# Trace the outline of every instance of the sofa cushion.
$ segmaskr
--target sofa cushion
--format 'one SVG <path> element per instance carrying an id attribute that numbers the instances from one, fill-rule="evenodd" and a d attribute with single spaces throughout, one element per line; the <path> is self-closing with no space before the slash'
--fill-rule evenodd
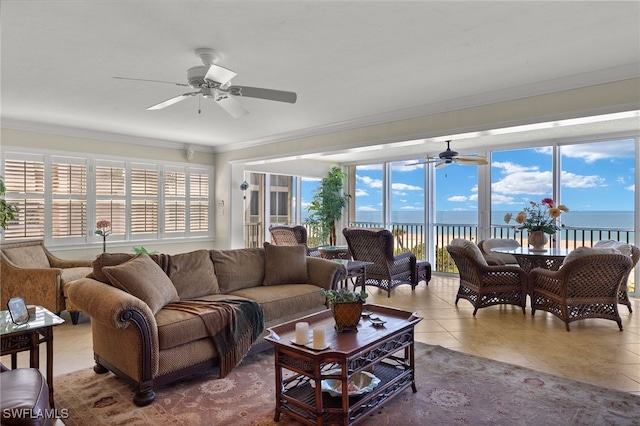
<path id="1" fill-rule="evenodd" d="M 181 300 L 191 299 L 211 294 L 216 294 L 220 292 L 217 278 L 215 272 L 213 263 L 207 250 L 198 250 L 193 252 L 167 256 L 168 261 L 164 271 L 169 277 L 173 283 Z"/>
<path id="2" fill-rule="evenodd" d="M 210 337 L 202 319 L 198 315 L 173 309 L 162 309 L 154 316 L 158 327 L 158 335 L 159 349 L 162 350 L 171 348 L 200 339 L 206 338 Z M 216 300 L 244 299 L 224 294 L 217 294 L 199 298 L 198 300 Z"/>
<path id="3" fill-rule="evenodd" d="M 95 279 L 104 283 L 111 284 L 109 278 L 104 274 L 102 269 L 107 266 L 115 266 L 123 263 L 135 257 L 135 254 L 121 253 L 103 253 L 96 258 L 92 263 L 93 269 L 92 274 L 90 278 Z"/>
<path id="4" fill-rule="evenodd" d="M 307 264 L 307 250 L 306 245 L 284 246 L 279 246 L 264 242 L 265 256 L 265 270 L 263 284 L 267 286 L 272 285 L 298 283 L 308 283 Z"/>
<path id="5" fill-rule="evenodd" d="M 234 296 L 238 296 L 250 299 L 259 303 L 263 308 L 265 323 L 281 318 L 290 313 L 296 313 L 324 307 L 327 299 L 320 292 L 320 287 L 310 284 L 298 283 L 300 284 L 286 284 L 275 286 L 261 286 L 250 288 L 241 289 L 231 293 Z"/>
<path id="6" fill-rule="evenodd" d="M 578 247 L 570 252 L 565 258 L 562 264 L 563 266 L 570 262 L 583 257 L 595 254 L 621 254 L 621 252 L 615 248 L 605 247 L 600 248 L 582 247 Z"/>
<path id="7" fill-rule="evenodd" d="M 264 258 L 264 249 L 260 248 L 246 248 L 244 249 L 218 250 L 211 250 L 210 252 L 213 262 L 221 293 L 227 293 L 244 288 L 250 287 L 261 286 L 263 282 L 265 261 Z"/>
<path id="8" fill-rule="evenodd" d="M 17 266 L 23 268 L 49 268 L 50 264 L 45 252 L 40 244 L 36 245 L 33 245 L 3 249 L 3 252 L 10 261 Z"/>
<path id="9" fill-rule="evenodd" d="M 141 253 L 130 260 L 119 265 L 103 267 L 102 271 L 114 286 L 119 288 L 137 297 L 146 303 L 154 314 L 158 312 L 162 307 L 171 302 L 178 301 L 179 297 L 175 287 L 169 278 L 162 270 L 148 255 Z"/>

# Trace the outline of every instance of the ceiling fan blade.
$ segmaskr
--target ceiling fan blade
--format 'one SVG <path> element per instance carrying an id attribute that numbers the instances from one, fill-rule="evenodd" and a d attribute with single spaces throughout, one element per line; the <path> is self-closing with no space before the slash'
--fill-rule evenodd
<path id="1" fill-rule="evenodd" d="M 249 114 L 249 113 L 240 102 L 226 95 L 223 95 L 216 99 L 215 100 L 218 105 L 222 107 L 228 113 L 235 118 L 238 118 Z"/>
<path id="2" fill-rule="evenodd" d="M 485 157 L 479 156 L 458 156 L 453 158 L 453 161 L 461 165 L 486 165 L 489 163 L 488 162 Z"/>
<path id="3" fill-rule="evenodd" d="M 293 92 L 253 87 L 241 86 L 229 86 L 229 93 L 235 96 L 240 96 L 264 99 L 268 100 L 291 103 L 295 103 L 297 99 L 297 94 Z"/>
<path id="4" fill-rule="evenodd" d="M 112 78 L 117 79 L 127 80 L 140 81 L 151 82 L 160 83 L 173 84 L 179 86 L 189 87 L 189 85 L 184 83 L 180 83 L 167 81 L 155 80 L 143 79 L 135 78 L 119 77 L 117 76 Z"/>
<path id="5" fill-rule="evenodd" d="M 185 99 L 188 97 L 195 96 L 201 93 L 201 91 L 196 92 L 191 92 L 180 95 L 169 99 L 157 104 L 151 106 L 146 109 L 149 110 L 157 110 L 162 109 L 168 106 L 172 105 Z"/>
<path id="6" fill-rule="evenodd" d="M 234 77 L 238 74 L 233 71 L 218 65 L 212 64 L 206 74 L 204 79 L 220 84 L 221 86 L 227 83 Z"/>
<path id="7" fill-rule="evenodd" d="M 437 169 L 445 167 L 451 164 L 452 163 L 447 162 L 443 162 L 445 161 L 441 162 L 435 165 L 436 170 Z"/>

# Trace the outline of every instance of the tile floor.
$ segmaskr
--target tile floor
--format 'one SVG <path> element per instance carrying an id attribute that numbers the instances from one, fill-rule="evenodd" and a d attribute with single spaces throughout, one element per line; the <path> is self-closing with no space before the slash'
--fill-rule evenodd
<path id="1" fill-rule="evenodd" d="M 508 306 L 496 306 L 480 309 L 474 318 L 471 303 L 461 299 L 457 308 L 454 304 L 458 283 L 457 277 L 435 276 L 427 288 L 423 282 L 413 293 L 408 285 L 393 290 L 390 298 L 381 290 L 370 287 L 368 302 L 392 306 L 415 312 L 424 319 L 416 327 L 416 340 L 468 353 L 539 370 L 633 393 L 640 395 L 640 299 L 632 299 L 634 314 L 629 314 L 626 306 L 619 305 L 624 331 L 620 332 L 615 322 L 601 319 L 591 319 L 572 323 L 570 332 L 566 331 L 562 321 L 545 312 L 539 311 L 532 317 L 528 306 L 524 316 L 520 308 Z M 54 375 L 60 374 L 93 366 L 91 332 L 89 318 L 83 314 L 78 325 L 73 326 L 67 313 L 63 312 L 62 316 L 67 322 L 54 328 Z M 28 366 L 26 354 L 19 356 L 19 366 Z M 41 362 L 43 369 L 46 357 L 42 349 Z M 9 357 L 2 357 L 2 363 L 10 365 Z"/>

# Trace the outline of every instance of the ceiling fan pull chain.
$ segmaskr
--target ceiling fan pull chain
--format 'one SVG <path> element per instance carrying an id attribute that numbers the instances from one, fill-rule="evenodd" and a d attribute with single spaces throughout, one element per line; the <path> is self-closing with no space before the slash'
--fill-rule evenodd
<path id="1" fill-rule="evenodd" d="M 201 114 L 201 100 L 202 96 L 200 94 L 198 97 L 198 113 Z"/>

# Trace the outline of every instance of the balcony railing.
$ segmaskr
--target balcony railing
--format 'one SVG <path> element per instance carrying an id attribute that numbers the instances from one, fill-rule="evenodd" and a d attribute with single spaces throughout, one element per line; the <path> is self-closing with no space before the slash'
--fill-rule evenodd
<path id="1" fill-rule="evenodd" d="M 446 250 L 446 246 L 456 237 L 478 242 L 477 236 L 478 228 L 476 224 L 452 224 L 436 223 L 433 227 L 435 233 L 434 242 L 435 261 L 431 264 L 434 272 L 457 273 L 455 264 Z M 560 240 L 560 247 L 570 249 L 585 246 L 591 246 L 600 240 L 609 239 L 634 244 L 635 234 L 633 229 L 615 228 L 594 228 L 564 227 L 554 236 Z M 395 237 L 396 253 L 410 251 L 414 253 L 418 259 L 426 259 L 427 255 L 425 240 L 425 225 L 417 223 L 391 223 L 391 231 Z M 516 233 L 512 226 L 491 226 L 491 238 L 508 238 L 518 240 L 522 246 L 527 246 L 527 235 L 526 231 Z M 245 224 L 245 247 L 261 247 L 264 241 L 262 224 Z M 352 222 L 348 225 L 369 228 L 382 228 L 384 224 L 373 222 Z M 308 228 L 308 241 L 315 241 L 316 237 L 313 229 Z M 633 273 L 629 281 L 630 292 L 635 292 Z M 555 240 L 550 237 L 549 246 L 555 245 Z"/>

